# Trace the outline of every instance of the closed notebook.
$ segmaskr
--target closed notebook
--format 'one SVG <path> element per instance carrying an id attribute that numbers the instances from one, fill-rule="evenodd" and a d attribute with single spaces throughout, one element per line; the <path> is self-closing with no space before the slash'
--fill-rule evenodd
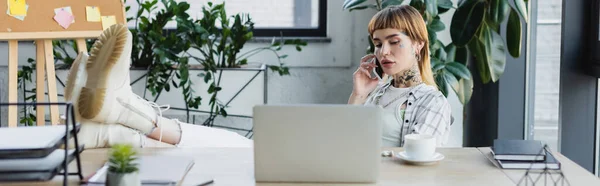
<path id="1" fill-rule="evenodd" d="M 512 160 L 535 161 L 544 161 L 546 152 L 542 150 L 543 148 L 541 141 L 535 140 L 522 140 L 500 139 L 496 139 L 493 146 L 492 153 L 494 154 L 494 158 L 498 160 Z"/>
<path id="2" fill-rule="evenodd" d="M 0 182 L 5 181 L 45 181 L 50 179 L 54 177 L 59 171 L 63 169 L 62 165 L 65 159 L 65 149 L 57 149 L 53 151 L 53 152 L 46 156 L 41 158 L 34 158 L 12 159 L 0 159 Z M 75 149 L 70 149 L 72 150 L 68 150 L 68 154 L 67 161 L 70 162 L 75 158 Z M 71 173 L 74 169 L 70 169 Z"/>
<path id="3" fill-rule="evenodd" d="M 179 185 L 187 173 L 192 167 L 194 165 L 194 161 L 191 157 L 173 156 L 157 156 L 142 156 L 138 159 L 139 165 L 139 177 L 143 184 L 166 185 Z M 108 170 L 108 164 L 106 164 L 101 168 L 86 181 L 88 185 L 99 184 L 103 184 L 106 178 L 106 174 Z"/>
<path id="4" fill-rule="evenodd" d="M 66 129 L 64 125 L 58 125 L 56 126 L 46 126 L 24 127 L 0 128 L 0 159 L 36 158 L 45 157 L 54 151 L 63 141 Z"/>
<path id="5" fill-rule="evenodd" d="M 546 157 L 544 161 L 526 161 L 504 160 L 497 160 L 501 168 L 506 169 L 556 169 L 560 169 L 560 163 L 550 152 L 546 152 Z"/>

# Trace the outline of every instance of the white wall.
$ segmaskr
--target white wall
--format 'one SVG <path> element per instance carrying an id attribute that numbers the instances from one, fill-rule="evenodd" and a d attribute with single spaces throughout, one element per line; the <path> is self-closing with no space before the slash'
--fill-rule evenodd
<path id="1" fill-rule="evenodd" d="M 367 24 L 371 17 L 375 14 L 375 10 L 368 10 L 348 12 L 341 9 L 344 0 L 328 0 L 327 25 L 328 35 L 331 39 L 331 43 L 309 43 L 302 52 L 298 53 L 292 48 L 283 52 L 290 55 L 285 62 L 291 67 L 289 76 L 280 76 L 274 73 L 268 73 L 268 103 L 276 104 L 281 103 L 287 104 L 294 103 L 322 103 L 345 104 L 352 89 L 352 74 L 358 66 L 360 58 L 366 54 L 367 40 Z M 448 98 L 451 103 L 455 120 L 452 130 L 450 146 L 462 146 L 462 106 L 454 94 Z M 21 65 L 26 64 L 26 58 L 35 56 L 35 50 L 30 43 L 25 43 L 20 46 L 19 60 Z M 272 54 L 264 53 L 249 59 L 251 61 L 275 64 L 275 59 Z M 225 125 L 237 125 L 248 126 L 248 119 L 221 119 L 217 120 Z M 438 33 L 438 37 L 446 44 L 449 39 L 449 29 L 450 17 L 446 16 L 442 18 L 447 27 L 445 33 Z M 7 59 L 7 46 L 5 42 L 0 44 L 0 59 Z M 257 47 L 267 45 L 263 43 L 249 43 L 243 50 L 247 50 Z M 4 75 L 6 71 L 6 60 L 0 60 L 0 65 L 4 66 L 0 71 Z M 6 102 L 6 89 L 2 88 L 0 98 Z M 6 88 L 5 76 L 0 77 L 0 83 Z M 3 109 L 2 122 L 5 123 L 7 109 Z"/>

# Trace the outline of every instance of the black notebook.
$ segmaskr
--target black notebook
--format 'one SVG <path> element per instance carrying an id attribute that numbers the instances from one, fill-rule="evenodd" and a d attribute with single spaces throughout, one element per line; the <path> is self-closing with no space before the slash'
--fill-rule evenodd
<path id="1" fill-rule="evenodd" d="M 495 159 L 500 160 L 506 160 L 529 161 L 544 161 L 545 159 L 546 151 L 542 151 L 543 147 L 541 141 L 535 140 L 522 140 L 500 139 L 496 139 L 493 146 L 492 151 Z"/>
<path id="2" fill-rule="evenodd" d="M 558 161 L 551 153 L 544 150 L 546 157 L 544 161 L 526 161 L 504 160 L 497 160 L 501 168 L 506 169 L 560 169 L 560 164 Z"/>

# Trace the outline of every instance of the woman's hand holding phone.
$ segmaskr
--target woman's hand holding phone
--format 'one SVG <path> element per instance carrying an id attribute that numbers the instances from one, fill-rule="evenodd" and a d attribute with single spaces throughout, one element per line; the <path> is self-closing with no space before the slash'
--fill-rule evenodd
<path id="1" fill-rule="evenodd" d="M 364 56 L 361 61 L 359 68 L 354 72 L 353 77 L 353 95 L 363 97 L 365 97 L 376 88 L 379 81 L 379 78 L 375 76 L 371 73 L 376 66 L 375 62 L 376 58 L 374 54 L 369 54 L 371 55 Z"/>

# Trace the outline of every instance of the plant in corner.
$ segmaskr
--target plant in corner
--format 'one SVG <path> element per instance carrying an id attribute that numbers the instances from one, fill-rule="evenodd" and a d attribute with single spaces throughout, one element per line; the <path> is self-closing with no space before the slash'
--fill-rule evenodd
<path id="1" fill-rule="evenodd" d="M 427 25 L 430 43 L 430 58 L 436 82 L 446 97 L 450 88 L 456 93 L 461 103 L 465 104 L 469 102 L 473 89 L 473 78 L 466 66 L 475 65 L 483 83 L 496 82 L 503 73 L 506 61 L 506 48 L 511 56 L 515 58 L 520 57 L 522 37 L 522 17 L 527 24 L 527 17 L 526 0 L 459 0 L 456 9 L 451 0 L 410 0 L 409 5 L 420 11 Z M 402 4 L 404 0 L 344 0 L 343 9 L 351 11 L 371 8 L 380 10 L 388 6 Z M 445 13 L 450 9 L 455 9 L 450 26 L 451 43 L 444 45 L 437 37 L 437 32 L 443 31 L 447 28 L 444 23 L 440 21 L 440 15 Z M 506 42 L 500 35 L 501 26 L 506 20 Z M 475 57 L 474 64 L 468 64 L 469 52 Z M 513 1 L 514 6 L 509 5 L 509 1 Z M 368 51 L 373 52 L 372 44 Z"/>
<path id="2" fill-rule="evenodd" d="M 108 168 L 106 179 L 106 185 L 117 186 L 132 186 L 141 185 L 141 181 L 139 175 L 138 164 L 134 161 L 137 160 L 137 151 L 129 144 L 117 144 L 112 146 L 109 153 Z"/>

